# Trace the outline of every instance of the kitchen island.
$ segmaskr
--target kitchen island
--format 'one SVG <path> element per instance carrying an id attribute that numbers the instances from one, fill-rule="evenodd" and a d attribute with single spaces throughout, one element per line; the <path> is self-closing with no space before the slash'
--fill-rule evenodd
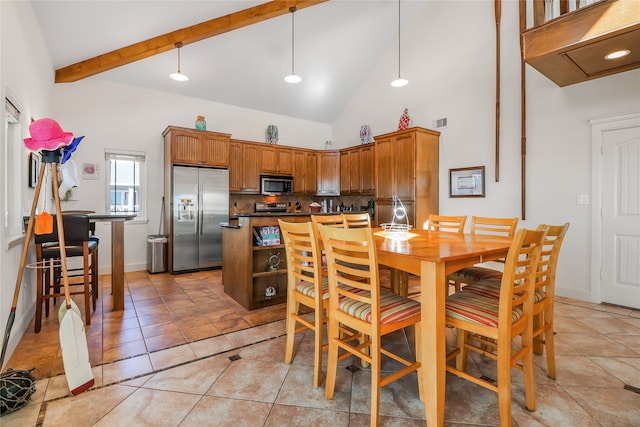
<path id="1" fill-rule="evenodd" d="M 330 213 L 313 213 L 308 212 L 246 213 L 239 213 L 234 215 L 229 223 L 221 224 L 223 228 L 223 261 L 222 276 L 224 291 L 242 306 L 249 310 L 286 302 L 287 274 L 286 255 L 284 249 L 284 244 L 280 236 L 278 224 L 278 219 L 289 222 L 307 222 L 311 220 L 311 215 L 330 215 Z"/>

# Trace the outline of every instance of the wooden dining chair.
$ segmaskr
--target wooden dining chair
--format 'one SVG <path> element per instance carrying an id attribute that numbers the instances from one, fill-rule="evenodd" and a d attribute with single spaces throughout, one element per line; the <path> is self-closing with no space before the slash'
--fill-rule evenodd
<path id="1" fill-rule="evenodd" d="M 82 290 L 72 291 L 71 295 L 84 295 L 85 325 L 91 325 L 91 308 L 95 311 L 98 281 L 97 266 L 92 264 L 93 254 L 97 251 L 98 243 L 90 239 L 90 225 L 89 216 L 82 214 L 63 214 L 63 221 L 66 258 L 77 257 L 82 257 L 82 267 L 68 269 L 71 286 L 77 285 Z M 54 301 L 59 297 L 64 297 L 60 283 L 62 276 L 60 257 L 60 247 L 58 235 L 57 223 L 54 218 L 54 226 L 52 232 L 48 234 L 34 234 L 36 261 L 39 268 L 37 276 L 36 311 L 34 325 L 34 332 L 39 332 L 41 328 L 43 303 L 45 310 L 45 317 L 49 316 L 49 299 Z"/>
<path id="2" fill-rule="evenodd" d="M 361 213 L 344 213 L 342 214 L 345 227 L 350 228 L 371 227 L 371 221 L 370 216 L 368 212 L 363 212 Z"/>
<path id="3" fill-rule="evenodd" d="M 500 236 L 511 238 L 514 236 L 519 219 L 517 217 L 511 218 L 477 217 L 473 215 L 471 226 L 471 234 L 484 234 Z M 477 266 L 466 267 L 451 274 L 448 277 L 449 282 L 453 284 L 456 292 L 460 291 L 463 283 L 465 284 L 492 278 L 500 278 L 502 271 L 487 267 L 476 265 Z M 497 262 L 504 262 L 504 260 L 494 260 Z"/>
<path id="4" fill-rule="evenodd" d="M 555 281 L 557 264 L 561 247 L 570 224 L 566 223 L 562 225 L 550 225 L 542 224 L 536 229 L 541 230 L 548 230 L 543 243 L 539 263 L 538 261 L 533 310 L 533 345 L 534 353 L 541 354 L 546 350 L 548 377 L 555 379 L 556 375 L 554 352 L 554 311 Z M 463 292 L 471 292 L 495 298 L 500 298 L 500 291 L 501 279 L 487 279 L 482 281 L 469 284 L 463 288 Z"/>
<path id="5" fill-rule="evenodd" d="M 311 222 L 299 223 L 290 223 L 278 219 L 279 225 L 285 248 L 288 278 L 287 293 L 285 363 L 291 363 L 293 358 L 294 339 L 296 334 L 307 329 L 314 331 L 314 365 L 313 386 L 317 387 L 321 384 L 322 366 L 323 336 L 323 326 L 327 319 L 326 312 L 328 301 L 328 288 L 326 274 L 323 278 L 321 263 L 321 253 L 318 247 L 316 235 Z M 301 304 L 311 309 L 313 313 L 313 321 L 308 320 L 307 316 L 300 313 Z"/>
<path id="6" fill-rule="evenodd" d="M 521 229 L 517 232 L 509 248 L 501 281 L 499 298 L 496 298 L 464 290 L 448 296 L 445 303 L 446 315 L 446 324 L 457 329 L 456 348 L 447 355 L 447 360 L 456 358 L 456 366 L 446 365 L 446 371 L 498 393 L 500 426 L 511 426 L 511 368 L 515 367 L 523 371 L 526 403 L 527 410 L 535 411 L 533 352 L 533 308 L 537 267 L 546 231 Z M 483 377 L 477 377 L 466 371 L 468 351 L 473 351 L 497 361 L 497 384 Z M 516 337 L 520 337 L 520 349 L 511 351 Z"/>
<path id="7" fill-rule="evenodd" d="M 420 332 L 421 310 L 419 302 L 382 290 L 379 285 L 376 249 L 372 228 L 335 228 L 319 225 L 326 252 L 329 282 L 328 362 L 325 395 L 330 400 L 334 394 L 339 349 L 359 358 L 371 367 L 371 425 L 378 425 L 381 388 L 393 381 L 414 371 L 418 371 L 418 377 L 420 396 L 424 397 L 420 357 Z M 415 324 L 416 350 L 417 354 L 416 361 L 409 361 L 382 347 L 382 337 L 390 333 Z M 381 372 L 382 354 L 404 365 L 404 367 L 382 378 Z M 354 331 L 365 339 L 354 342 L 353 337 L 345 338 L 340 337 L 340 324 Z"/>
<path id="8" fill-rule="evenodd" d="M 327 320 L 327 309 L 329 301 L 328 288 L 328 279 L 325 271 L 321 266 L 319 245 L 316 232 L 311 222 L 299 223 L 290 223 L 278 219 L 279 224 L 285 248 L 287 267 L 287 294 L 285 363 L 291 363 L 293 359 L 293 351 L 295 335 L 307 329 L 314 331 L 314 366 L 313 387 L 318 388 L 322 381 L 322 352 L 327 349 L 327 344 L 323 344 L 324 336 L 323 330 Z M 301 305 L 311 309 L 313 314 L 313 320 L 308 319 L 309 314 L 300 312 Z M 350 335 L 348 331 L 342 330 L 344 336 Z M 349 356 L 346 352 L 340 359 L 341 360 Z"/>
<path id="9" fill-rule="evenodd" d="M 467 217 L 466 215 L 460 216 L 446 216 L 440 215 L 430 214 L 424 228 L 428 230 L 436 231 L 455 232 L 460 234 L 464 233 L 464 229 Z"/>

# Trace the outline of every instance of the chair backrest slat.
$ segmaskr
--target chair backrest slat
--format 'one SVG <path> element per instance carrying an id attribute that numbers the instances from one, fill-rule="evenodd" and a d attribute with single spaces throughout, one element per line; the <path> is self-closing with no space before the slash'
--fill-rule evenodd
<path id="1" fill-rule="evenodd" d="M 519 220 L 517 217 L 511 218 L 478 217 L 472 216 L 471 234 L 484 234 L 501 235 L 507 237 L 513 237 Z"/>
<path id="2" fill-rule="evenodd" d="M 464 227 L 467 219 L 466 215 L 460 216 L 447 216 L 431 214 L 428 218 L 427 223 L 424 228 L 428 230 L 436 231 L 440 231 L 460 233 L 460 234 L 464 233 Z"/>
<path id="3" fill-rule="evenodd" d="M 520 306 L 525 315 L 531 315 L 533 308 L 533 294 L 535 289 L 536 273 L 543 242 L 546 234 L 546 230 L 534 230 L 522 229 L 517 231 L 511 243 L 505 262 L 505 267 L 500 288 L 499 322 L 506 322 L 510 325 L 513 307 Z"/>

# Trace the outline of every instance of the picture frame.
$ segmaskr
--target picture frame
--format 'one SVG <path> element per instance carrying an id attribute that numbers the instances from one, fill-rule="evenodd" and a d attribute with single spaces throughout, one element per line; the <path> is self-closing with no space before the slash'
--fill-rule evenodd
<path id="1" fill-rule="evenodd" d="M 37 186 L 40 166 L 40 161 L 41 161 L 40 157 L 37 153 L 31 152 L 29 156 L 29 180 L 28 180 L 30 188 L 34 188 Z"/>
<path id="2" fill-rule="evenodd" d="M 449 169 L 449 198 L 460 197 L 485 197 L 485 166 L 473 166 L 475 167 L 457 168 Z"/>
<path id="3" fill-rule="evenodd" d="M 99 179 L 99 172 L 98 165 L 95 163 L 83 163 L 82 166 L 82 179 L 89 180 L 95 180 Z"/>

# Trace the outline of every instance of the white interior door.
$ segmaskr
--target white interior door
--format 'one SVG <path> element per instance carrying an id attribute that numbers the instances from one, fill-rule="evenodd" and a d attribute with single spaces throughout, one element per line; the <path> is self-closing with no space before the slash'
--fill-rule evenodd
<path id="1" fill-rule="evenodd" d="M 640 125 L 626 128 L 605 130 L 602 133 L 602 248 L 601 301 L 640 309 Z"/>

